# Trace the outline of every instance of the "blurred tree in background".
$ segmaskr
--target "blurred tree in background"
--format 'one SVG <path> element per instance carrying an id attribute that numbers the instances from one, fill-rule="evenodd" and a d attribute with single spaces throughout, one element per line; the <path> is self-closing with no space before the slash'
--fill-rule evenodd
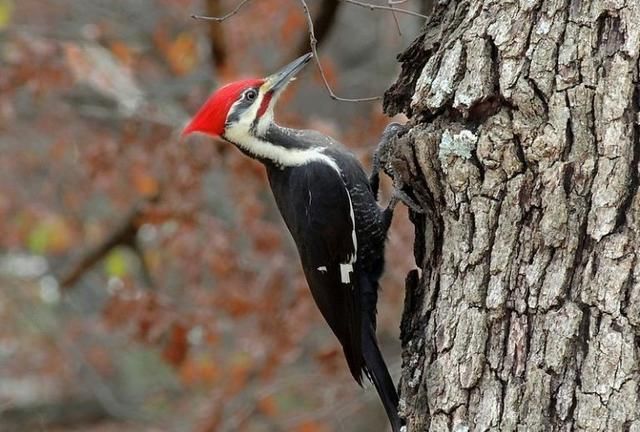
<path id="1" fill-rule="evenodd" d="M 387 423 L 373 391 L 362 392 L 351 380 L 338 344 L 321 319 L 309 295 L 294 249 L 267 190 L 263 168 L 226 144 L 202 138 L 181 142 L 178 131 L 211 91 L 225 81 L 245 75 L 265 75 L 308 48 L 307 24 L 298 0 L 264 0 L 251 2 L 223 24 L 191 20 L 191 13 L 221 15 L 235 7 L 235 2 L 212 0 L 115 0 L 73 1 L 0 0 L 0 430 L 166 431 L 376 431 Z M 382 94 L 397 72 L 394 56 L 417 34 L 421 19 L 398 15 L 399 35 L 392 14 L 321 0 L 310 2 L 328 80 L 339 95 L 355 97 Z M 380 103 L 348 104 L 331 101 L 314 67 L 309 67 L 281 105 L 281 123 L 318 129 L 343 141 L 369 166 L 371 153 L 388 119 L 381 114 Z M 400 211 L 389 239 L 387 272 L 380 304 L 380 336 L 393 371 L 399 370 L 397 335 L 405 274 L 412 266 L 411 229 Z"/>

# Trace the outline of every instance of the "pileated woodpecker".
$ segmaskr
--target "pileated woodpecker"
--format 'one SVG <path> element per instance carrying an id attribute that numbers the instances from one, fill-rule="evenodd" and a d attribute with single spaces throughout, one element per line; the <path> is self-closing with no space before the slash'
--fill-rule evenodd
<path id="1" fill-rule="evenodd" d="M 358 383 L 362 384 L 363 373 L 373 382 L 386 411 L 394 432 L 400 431 L 402 423 L 398 415 L 398 395 L 378 346 L 376 336 L 376 307 L 378 295 L 378 281 L 383 272 L 385 241 L 396 199 L 385 211 L 376 202 L 377 174 L 373 175 L 371 185 L 359 161 L 338 142 L 315 131 L 284 128 L 273 122 L 273 110 L 275 103 L 287 85 L 312 57 L 310 53 L 299 58 L 267 78 L 245 80 L 231 83 L 217 90 L 206 102 L 185 128 L 183 134 L 198 132 L 220 137 L 236 146 L 241 152 L 264 163 L 276 203 L 297 246 L 304 272 L 312 294 L 322 314 L 341 343 L 351 373 Z"/>

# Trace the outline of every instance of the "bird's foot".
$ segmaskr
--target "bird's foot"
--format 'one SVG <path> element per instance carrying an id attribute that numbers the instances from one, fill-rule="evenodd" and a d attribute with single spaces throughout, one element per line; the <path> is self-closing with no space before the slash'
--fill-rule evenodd
<path id="1" fill-rule="evenodd" d="M 399 133 L 407 130 L 410 127 L 407 125 L 403 125 L 397 122 L 392 122 L 387 125 L 383 131 L 381 141 L 388 141 Z"/>
<path id="2" fill-rule="evenodd" d="M 408 208 L 416 213 L 423 214 L 425 213 L 425 210 L 412 198 L 405 192 L 400 188 L 395 188 L 393 195 L 391 199 L 388 207 L 391 207 L 393 212 L 393 210 L 399 201 L 405 204 Z"/>
<path id="3" fill-rule="evenodd" d="M 416 202 L 405 192 L 399 188 L 395 188 L 385 211 L 393 213 L 395 209 L 399 202 L 401 202 L 405 205 L 411 210 L 415 212 L 420 214 L 424 214 L 424 209 Z"/>
<path id="4" fill-rule="evenodd" d="M 416 213 L 420 214 L 424 214 L 425 210 L 418 204 L 406 193 L 399 188 L 396 188 L 387 206 L 383 212 L 384 225 L 388 231 L 392 221 L 395 208 L 399 202 L 403 202 L 408 208 Z"/>
<path id="5" fill-rule="evenodd" d="M 409 127 L 396 122 L 393 122 L 385 127 L 380 140 L 374 153 L 373 162 L 372 173 L 370 177 L 370 185 L 375 197 L 377 197 L 379 186 L 379 171 L 382 170 L 391 177 L 393 177 L 389 166 L 388 166 L 390 157 L 392 153 L 392 146 L 393 138 L 397 136 L 400 132 L 404 131 Z"/>

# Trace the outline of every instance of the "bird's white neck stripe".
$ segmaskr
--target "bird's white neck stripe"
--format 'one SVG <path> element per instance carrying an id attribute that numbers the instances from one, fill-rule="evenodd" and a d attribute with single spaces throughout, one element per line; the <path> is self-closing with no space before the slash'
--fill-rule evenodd
<path id="1" fill-rule="evenodd" d="M 339 173 L 341 172 L 334 159 L 324 153 L 323 148 L 293 149 L 282 147 L 260 139 L 242 130 L 242 128 L 228 128 L 225 132 L 225 138 L 232 142 L 242 149 L 255 156 L 270 161 L 280 167 L 289 167 L 300 166 L 315 161 L 323 162 L 330 166 Z"/>

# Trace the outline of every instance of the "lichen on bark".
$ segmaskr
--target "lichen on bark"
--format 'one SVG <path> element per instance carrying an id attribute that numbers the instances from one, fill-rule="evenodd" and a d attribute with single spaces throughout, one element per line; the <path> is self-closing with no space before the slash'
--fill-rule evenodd
<path id="1" fill-rule="evenodd" d="M 408 431 L 521 430 L 640 431 L 640 204 L 638 164 L 640 160 L 640 2 L 633 0 L 440 0 L 419 38 L 400 57 L 403 72 L 384 98 L 386 113 L 406 112 L 411 130 L 395 141 L 394 168 L 425 213 L 410 215 L 416 228 L 415 256 L 418 269 L 408 275 L 405 308 L 402 324 L 403 368 L 401 383 L 401 414 L 407 418 Z"/>

